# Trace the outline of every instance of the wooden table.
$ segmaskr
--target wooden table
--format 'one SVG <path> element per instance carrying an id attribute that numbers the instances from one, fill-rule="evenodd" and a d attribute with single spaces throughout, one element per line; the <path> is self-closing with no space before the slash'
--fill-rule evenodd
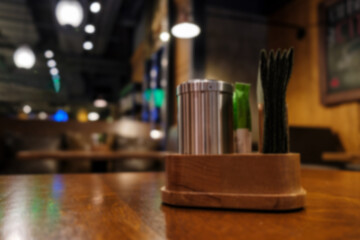
<path id="1" fill-rule="evenodd" d="M 351 163 L 360 163 L 360 153 L 354 152 L 326 152 L 322 154 L 322 159 L 327 162 L 334 162 Z"/>
<path id="2" fill-rule="evenodd" d="M 59 161 L 92 161 L 91 166 L 91 172 L 108 172 L 109 168 L 108 163 L 110 161 L 114 161 L 132 158 L 154 160 L 152 159 L 164 160 L 168 152 L 152 151 L 88 151 L 77 151 L 73 150 L 59 151 L 33 151 L 19 151 L 16 156 L 17 160 L 32 161 L 41 161 L 49 159 L 53 159 Z"/>
<path id="3" fill-rule="evenodd" d="M 308 201 L 306 210 L 281 213 L 198 209 L 178 208 L 162 205 L 159 190 L 164 183 L 164 173 L 130 173 L 108 174 L 40 175 L 0 176 L 0 223 L 1 239 L 137 239 L 271 239 L 360 239 L 360 173 L 340 171 L 304 169 L 302 173 L 304 186 L 308 192 Z"/>

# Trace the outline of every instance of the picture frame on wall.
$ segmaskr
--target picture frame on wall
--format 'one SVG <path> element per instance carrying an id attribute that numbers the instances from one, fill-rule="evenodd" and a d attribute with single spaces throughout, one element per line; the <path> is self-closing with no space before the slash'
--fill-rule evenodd
<path id="1" fill-rule="evenodd" d="M 324 105 L 333 105 L 348 102 L 360 101 L 360 0 L 329 0 L 319 4 L 319 17 L 320 31 L 319 35 L 320 57 L 320 80 L 321 100 Z"/>

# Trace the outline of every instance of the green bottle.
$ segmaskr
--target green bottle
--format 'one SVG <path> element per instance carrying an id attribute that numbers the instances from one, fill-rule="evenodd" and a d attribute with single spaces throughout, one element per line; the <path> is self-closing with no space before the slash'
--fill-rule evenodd
<path id="1" fill-rule="evenodd" d="M 249 97 L 250 93 L 250 85 L 242 83 L 235 83 L 235 90 L 233 96 L 233 104 L 234 130 L 235 152 L 240 153 L 250 153 L 252 150 L 251 124 L 251 117 Z"/>

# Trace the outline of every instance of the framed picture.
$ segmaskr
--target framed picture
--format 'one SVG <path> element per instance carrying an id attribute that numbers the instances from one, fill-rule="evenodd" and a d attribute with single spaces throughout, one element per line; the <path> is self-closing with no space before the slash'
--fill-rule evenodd
<path id="1" fill-rule="evenodd" d="M 320 41 L 320 84 L 322 103 L 326 105 L 331 105 L 354 101 L 360 101 L 360 0 L 329 0 L 319 5 Z"/>

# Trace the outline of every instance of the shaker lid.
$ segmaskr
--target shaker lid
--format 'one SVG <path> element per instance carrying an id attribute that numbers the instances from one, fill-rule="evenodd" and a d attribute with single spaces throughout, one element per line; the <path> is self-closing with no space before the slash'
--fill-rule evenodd
<path id="1" fill-rule="evenodd" d="M 194 79 L 183 83 L 177 86 L 176 90 L 176 94 L 178 95 L 186 92 L 205 91 L 203 92 L 215 91 L 222 92 L 233 93 L 233 85 L 230 83 L 218 80 L 198 79 Z"/>

